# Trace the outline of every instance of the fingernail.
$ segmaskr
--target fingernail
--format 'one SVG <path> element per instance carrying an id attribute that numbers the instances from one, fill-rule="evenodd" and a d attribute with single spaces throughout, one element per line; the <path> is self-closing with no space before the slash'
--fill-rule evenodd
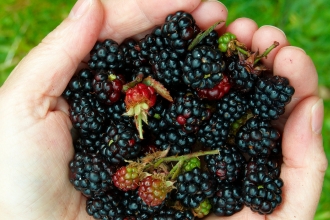
<path id="1" fill-rule="evenodd" d="M 322 130 L 324 110 L 323 99 L 320 99 L 313 105 L 312 110 L 312 121 L 311 119 L 312 126 L 312 131 L 317 134 L 320 134 Z"/>
<path id="2" fill-rule="evenodd" d="M 89 8 L 92 4 L 92 0 L 78 0 L 72 9 L 69 15 L 69 17 L 73 19 L 77 19 L 79 18 L 86 13 Z"/>
<path id="3" fill-rule="evenodd" d="M 271 25 L 264 25 L 259 28 L 265 27 L 268 27 L 273 28 L 279 31 L 283 34 L 283 37 L 284 35 L 286 39 L 286 35 L 285 32 L 281 29 L 275 26 Z"/>

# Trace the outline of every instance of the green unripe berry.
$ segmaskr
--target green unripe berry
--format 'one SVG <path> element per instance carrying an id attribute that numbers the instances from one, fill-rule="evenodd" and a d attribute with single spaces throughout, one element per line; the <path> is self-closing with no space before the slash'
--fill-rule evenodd
<path id="1" fill-rule="evenodd" d="M 226 33 L 219 37 L 218 42 L 218 48 L 219 48 L 221 52 L 226 52 L 228 48 L 228 43 L 233 40 L 236 40 L 236 36 L 233 34 L 229 32 Z"/>
<path id="2" fill-rule="evenodd" d="M 201 166 L 200 160 L 196 157 L 194 157 L 186 161 L 185 162 L 183 166 L 183 172 L 187 172 L 192 170 L 196 167 L 200 168 Z"/>

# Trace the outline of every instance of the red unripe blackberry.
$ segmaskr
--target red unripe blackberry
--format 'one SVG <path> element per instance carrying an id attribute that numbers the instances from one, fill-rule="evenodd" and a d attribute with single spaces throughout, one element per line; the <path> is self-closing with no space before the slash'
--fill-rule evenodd
<path id="1" fill-rule="evenodd" d="M 155 106 L 154 105 L 156 101 L 156 93 L 153 87 L 148 86 L 142 83 L 138 83 L 135 87 L 128 89 L 126 92 L 125 100 L 126 108 L 129 109 L 139 104 L 145 103 L 147 104 L 149 108 L 153 106 Z"/>
<path id="2" fill-rule="evenodd" d="M 148 176 L 141 180 L 138 190 L 140 198 L 148 205 L 151 206 L 157 206 L 161 204 L 162 204 L 166 197 L 169 190 L 167 185 L 165 179 L 154 177 L 156 176 Z"/>
<path id="3" fill-rule="evenodd" d="M 123 191 L 133 190 L 137 188 L 139 186 L 140 180 L 139 178 L 140 172 L 138 168 L 133 166 L 124 166 L 120 168 L 119 168 L 112 177 L 113 182 L 116 187 Z"/>
<path id="4" fill-rule="evenodd" d="M 202 99 L 213 100 L 217 100 L 221 99 L 224 95 L 228 93 L 231 87 L 227 76 L 223 74 L 223 78 L 220 83 L 216 84 L 213 88 L 207 89 L 196 89 L 196 92 L 199 98 Z"/>

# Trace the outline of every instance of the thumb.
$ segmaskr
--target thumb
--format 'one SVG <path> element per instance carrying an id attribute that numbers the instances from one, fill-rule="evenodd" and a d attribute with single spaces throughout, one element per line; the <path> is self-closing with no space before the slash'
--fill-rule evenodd
<path id="1" fill-rule="evenodd" d="M 303 100 L 296 106 L 288 119 L 284 129 L 282 146 L 283 154 L 283 164 L 281 173 L 281 177 L 284 181 L 283 192 L 283 203 L 281 206 L 281 212 L 275 212 L 284 214 L 281 219 L 313 219 L 321 193 L 324 176 L 327 166 L 327 160 L 324 152 L 321 133 L 324 112 L 322 100 L 315 96 L 312 96 Z"/>
<path id="2" fill-rule="evenodd" d="M 4 86 L 15 84 L 16 89 L 24 91 L 25 94 L 31 92 L 48 96 L 60 96 L 76 69 L 78 65 L 93 47 L 101 30 L 103 18 L 103 10 L 102 5 L 99 0 L 78 0 L 68 16 L 57 28 L 47 35 L 39 45 L 30 51 L 30 53 L 21 61 L 8 78 Z"/>

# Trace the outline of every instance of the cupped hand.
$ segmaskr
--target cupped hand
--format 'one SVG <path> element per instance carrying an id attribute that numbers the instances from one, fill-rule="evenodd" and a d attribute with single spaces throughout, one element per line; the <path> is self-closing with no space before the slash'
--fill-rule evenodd
<path id="1" fill-rule="evenodd" d="M 123 1 L 113 0 L 102 1 L 96 0 L 79 0 L 68 17 L 19 63 L 0 89 L 0 196 L 0 206 L 1 216 L 5 219 L 92 219 L 85 211 L 85 198 L 80 192 L 76 191 L 68 180 L 68 164 L 74 155 L 70 130 L 72 126 L 68 114 L 68 105 L 60 96 L 80 63 L 89 52 L 97 39 L 111 38 L 119 42 L 127 37 L 134 35 L 141 36 L 154 26 L 163 22 L 167 14 L 180 10 L 191 12 L 201 28 L 206 28 L 220 20 L 226 20 L 227 9 L 217 1 L 179 0 L 150 1 L 132 0 Z M 311 219 L 314 214 L 321 190 L 324 173 L 327 163 L 322 146 L 322 138 L 320 134 L 323 116 L 322 102 L 317 96 L 317 76 L 315 68 L 309 57 L 300 48 L 288 47 L 288 43 L 282 32 L 275 28 L 267 26 L 258 29 L 257 25 L 249 19 L 238 19 L 226 28 L 219 25 L 219 32 L 230 31 L 237 35 L 238 39 L 254 50 L 267 48 L 275 39 L 281 45 L 273 51 L 264 62 L 275 74 L 287 77 L 296 90 L 292 101 L 288 107 L 279 126 L 284 129 L 283 142 L 284 161 L 281 176 L 284 181 L 283 202 L 274 213 L 266 218 L 283 219 Z M 247 207 L 229 219 L 260 219 L 265 217 L 252 212 Z M 209 219 L 222 219 L 219 217 L 210 217 Z"/>

